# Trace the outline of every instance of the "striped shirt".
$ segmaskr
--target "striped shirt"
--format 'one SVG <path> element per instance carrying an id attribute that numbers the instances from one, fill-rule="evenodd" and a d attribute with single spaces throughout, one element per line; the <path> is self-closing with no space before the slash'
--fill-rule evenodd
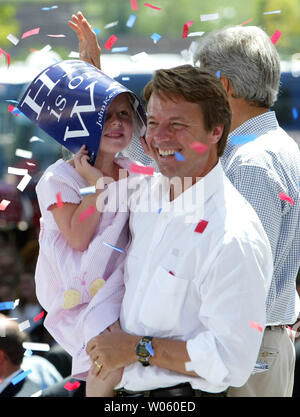
<path id="1" fill-rule="evenodd" d="M 271 286 L 268 294 L 266 306 L 267 312 L 267 324 L 293 324 L 299 315 L 300 305 L 295 283 L 300 264 L 300 195 L 299 191 L 300 171 L 300 152 L 296 143 L 278 124 L 275 113 L 270 111 L 247 121 L 230 134 L 227 146 L 221 160 L 225 173 L 238 190 L 254 208 L 258 215 L 268 236 L 272 250 L 274 262 L 274 271 Z M 237 137 L 246 135 L 255 135 L 257 139 L 244 143 L 240 142 Z M 294 201 L 295 205 L 278 197 L 280 193 L 286 194 Z"/>

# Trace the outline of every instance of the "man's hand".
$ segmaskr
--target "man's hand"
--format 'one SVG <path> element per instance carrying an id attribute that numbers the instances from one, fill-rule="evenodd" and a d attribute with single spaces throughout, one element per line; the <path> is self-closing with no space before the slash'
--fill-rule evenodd
<path id="1" fill-rule="evenodd" d="M 100 55 L 101 57 L 101 49 L 98 43 L 96 35 L 91 26 L 85 18 L 81 12 L 77 12 L 77 15 L 72 15 L 72 21 L 68 22 L 69 26 L 76 32 L 78 38 L 79 44 L 79 51 L 80 59 L 93 65 L 101 70 Z"/>
<path id="2" fill-rule="evenodd" d="M 137 359 L 135 352 L 136 343 L 140 340 L 140 336 L 134 336 L 123 332 L 119 326 L 116 323 L 99 335 L 91 339 L 87 345 L 86 352 L 90 356 L 93 366 L 91 371 L 92 375 L 98 376 L 103 381 L 112 372 L 123 367 L 135 362 Z"/>

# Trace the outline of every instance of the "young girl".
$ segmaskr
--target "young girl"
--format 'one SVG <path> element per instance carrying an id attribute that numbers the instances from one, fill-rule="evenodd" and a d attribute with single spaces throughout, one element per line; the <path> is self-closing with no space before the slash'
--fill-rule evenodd
<path id="1" fill-rule="evenodd" d="M 35 275 L 37 296 L 40 303 L 47 312 L 44 324 L 48 331 L 61 346 L 73 356 L 72 376 L 85 380 L 92 364 L 84 349 L 91 338 L 103 331 L 119 318 L 120 306 L 124 292 L 123 277 L 123 266 L 126 247 L 129 241 L 128 226 L 128 211 L 120 208 L 121 202 L 116 201 L 116 211 L 101 211 L 106 199 L 115 198 L 114 181 L 136 181 L 136 175 L 129 173 L 130 159 L 115 156 L 129 145 L 134 132 L 135 111 L 132 106 L 129 93 L 121 93 L 111 103 L 107 111 L 98 154 L 94 166 L 89 165 L 87 152 L 83 146 L 71 162 L 60 159 L 46 170 L 37 185 L 36 190 L 41 213 L 41 227 L 39 239 L 40 249 Z M 115 385 L 120 379 L 120 371 L 111 374 L 98 390 L 100 396 L 111 396 Z M 110 178 L 111 183 L 103 189 L 96 189 L 96 193 L 84 195 L 79 191 L 83 188 L 95 185 L 100 177 Z M 83 219 L 81 215 L 94 206 L 98 207 L 89 216 Z M 119 180 L 120 169 L 126 170 L 126 178 Z"/>

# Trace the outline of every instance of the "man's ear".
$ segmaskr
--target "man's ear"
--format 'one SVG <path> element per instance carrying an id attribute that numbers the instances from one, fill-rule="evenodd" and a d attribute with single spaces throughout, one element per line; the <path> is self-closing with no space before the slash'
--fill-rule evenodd
<path id="1" fill-rule="evenodd" d="M 218 143 L 218 142 L 222 136 L 224 128 L 224 126 L 222 125 L 218 125 L 213 128 L 213 129 L 210 136 L 211 136 L 211 143 L 214 144 Z"/>
<path id="2" fill-rule="evenodd" d="M 150 149 L 144 137 L 139 137 L 141 143 L 144 151 L 146 155 L 152 158 L 152 154 Z"/>

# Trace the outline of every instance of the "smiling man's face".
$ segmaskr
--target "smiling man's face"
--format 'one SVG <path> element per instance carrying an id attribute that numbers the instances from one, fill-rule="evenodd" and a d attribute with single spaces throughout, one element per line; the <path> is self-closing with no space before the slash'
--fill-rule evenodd
<path id="1" fill-rule="evenodd" d="M 147 108 L 147 124 L 146 143 L 151 151 L 151 155 L 157 163 L 161 173 L 169 178 L 176 177 L 184 178 L 185 177 L 202 177 L 208 173 L 218 162 L 217 149 L 217 143 L 222 135 L 223 130 L 223 126 L 216 126 L 211 132 L 207 132 L 204 127 L 203 116 L 200 106 L 196 103 L 189 102 L 179 96 L 174 96 L 170 97 L 161 94 L 159 95 L 153 92 L 149 100 Z M 198 153 L 189 146 L 194 142 L 199 142 L 207 146 L 207 150 L 202 154 Z M 179 152 L 184 159 L 183 161 L 177 160 L 174 152 Z"/>

